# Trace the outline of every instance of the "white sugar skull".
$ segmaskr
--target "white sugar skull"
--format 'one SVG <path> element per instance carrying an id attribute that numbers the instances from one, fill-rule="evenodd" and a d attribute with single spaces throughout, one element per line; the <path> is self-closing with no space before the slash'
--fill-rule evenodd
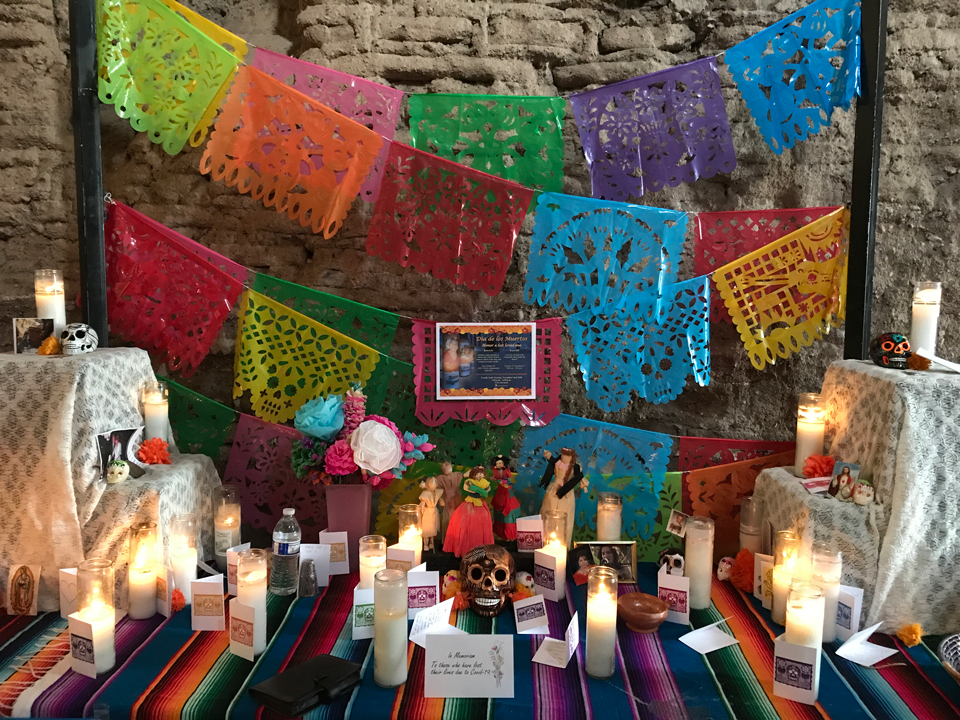
<path id="1" fill-rule="evenodd" d="M 523 571 L 516 572 L 516 584 L 522 586 L 526 589 L 532 592 L 534 591 L 534 581 L 533 577 L 529 572 Z"/>
<path id="2" fill-rule="evenodd" d="M 717 570 L 717 579 L 721 581 L 728 580 L 730 579 L 730 571 L 734 563 L 734 559 L 729 557 L 723 557 L 719 562 Z"/>
<path id="3" fill-rule="evenodd" d="M 872 485 L 862 482 L 858 482 L 854 488 L 853 493 L 853 500 L 857 505 L 864 506 L 868 505 L 873 502 L 874 496 L 874 489 Z"/>
<path id="4" fill-rule="evenodd" d="M 126 461 L 120 460 L 112 460 L 108 467 L 106 479 L 107 484 L 115 484 L 122 483 L 129 475 L 129 465 Z"/>
<path id="5" fill-rule="evenodd" d="M 98 335 L 94 329 L 87 324 L 79 323 L 70 323 L 61 333 L 61 341 L 62 353 L 65 355 L 77 355 L 91 352 L 97 348 L 99 340 Z"/>

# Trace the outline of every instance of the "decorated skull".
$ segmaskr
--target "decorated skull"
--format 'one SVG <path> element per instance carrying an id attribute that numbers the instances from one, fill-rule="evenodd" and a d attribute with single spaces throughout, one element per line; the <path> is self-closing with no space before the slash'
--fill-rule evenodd
<path id="1" fill-rule="evenodd" d="M 94 329 L 87 324 L 79 323 L 70 323 L 61 333 L 61 341 L 62 353 L 65 355 L 77 355 L 92 352 L 97 348 L 99 340 L 98 335 Z"/>
<path id="2" fill-rule="evenodd" d="M 463 590 L 468 594 L 471 608 L 481 617 L 492 617 L 498 615 L 504 607 L 509 594 L 513 591 L 515 583 L 515 564 L 512 555 L 505 549 L 496 545 L 484 545 L 475 548 L 467 553 L 461 560 L 460 574 Z"/>
<path id="3" fill-rule="evenodd" d="M 907 369 L 907 360 L 912 356 L 909 340 L 900 333 L 885 333 L 872 340 L 869 349 L 870 358 L 877 366 L 893 369 Z"/>
<path id="4" fill-rule="evenodd" d="M 667 573 L 671 575 L 684 576 L 684 557 L 680 548 L 673 547 L 662 550 L 659 556 L 659 567 L 667 566 Z"/>
<path id="5" fill-rule="evenodd" d="M 129 475 L 129 465 L 126 461 L 120 460 L 114 460 L 110 462 L 107 470 L 106 481 L 109 484 L 115 484 L 123 482 Z"/>
<path id="6" fill-rule="evenodd" d="M 861 506 L 866 506 L 873 502 L 874 498 L 874 488 L 871 484 L 864 482 L 858 482 L 855 486 L 852 495 L 854 503 Z"/>

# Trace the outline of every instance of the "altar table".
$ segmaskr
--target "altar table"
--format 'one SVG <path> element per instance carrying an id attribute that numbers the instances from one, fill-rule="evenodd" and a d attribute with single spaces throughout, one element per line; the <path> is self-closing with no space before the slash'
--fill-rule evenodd
<path id="1" fill-rule="evenodd" d="M 117 629 L 117 669 L 92 680 L 69 671 L 67 623 L 52 613 L 32 618 L 0 617 L 0 716 L 90 717 L 96 705 L 109 706 L 110 718 L 206 720 L 217 718 L 279 720 L 280 715 L 256 707 L 246 688 L 319 653 L 328 653 L 363 664 L 363 682 L 355 691 L 305 715 L 312 720 L 367 720 L 393 718 L 405 720 L 450 720 L 536 718 L 543 720 L 705 720 L 709 719 L 946 720 L 960 717 L 960 687 L 939 664 L 929 643 L 908 649 L 895 638 L 877 634 L 873 641 L 900 651 L 876 668 L 863 668 L 836 656 L 837 643 L 827 647 L 822 665 L 819 706 L 805 706 L 771 696 L 773 638 L 783 631 L 757 603 L 725 582 L 714 581 L 712 608 L 693 613 L 692 626 L 699 627 L 724 618 L 740 644 L 701 657 L 677 639 L 690 628 L 667 623 L 656 634 L 638 635 L 619 625 L 617 669 L 612 678 L 600 681 L 587 677 L 583 669 L 587 587 L 568 583 L 568 601 L 548 604 L 551 636 L 560 637 L 574 611 L 579 613 L 581 646 L 566 670 L 530 663 L 540 641 L 536 637 L 514 635 L 515 697 L 509 700 L 423 698 L 424 650 L 410 644 L 408 682 L 395 691 L 380 688 L 373 683 L 372 641 L 351 641 L 350 609 L 357 576 L 336 576 L 320 597 L 303 599 L 268 597 L 268 650 L 254 664 L 229 653 L 226 632 L 191 633 L 188 609 L 167 620 L 159 616 L 145 621 L 122 620 Z M 509 609 L 494 620 L 480 618 L 469 611 L 454 613 L 457 626 L 472 633 L 515 633 L 513 614 Z M 640 588 L 656 592 L 655 566 L 640 565 Z"/>

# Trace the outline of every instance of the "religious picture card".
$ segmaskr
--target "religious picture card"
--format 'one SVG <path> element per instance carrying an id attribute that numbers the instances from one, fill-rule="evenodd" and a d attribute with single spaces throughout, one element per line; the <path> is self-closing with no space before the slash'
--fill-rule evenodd
<path id="1" fill-rule="evenodd" d="M 669 574 L 666 566 L 662 566 L 658 574 L 658 597 L 669 605 L 667 621 L 684 625 L 688 625 L 690 612 L 689 601 L 689 589 L 690 581 L 688 577 Z"/>
<path id="2" fill-rule="evenodd" d="M 495 324 L 473 323 L 437 323 L 436 328 L 436 392 L 438 400 L 536 400 L 536 323 L 508 323 Z"/>
<path id="3" fill-rule="evenodd" d="M 36 615 L 39 586 L 41 575 L 41 566 L 23 565 L 15 565 L 10 567 L 8 578 L 6 610 L 9 615 Z"/>
<path id="4" fill-rule="evenodd" d="M 45 340 L 53 335 L 54 327 L 54 319 L 24 318 L 13 318 L 14 350 L 16 354 L 31 354 L 36 355 L 41 345 Z"/>

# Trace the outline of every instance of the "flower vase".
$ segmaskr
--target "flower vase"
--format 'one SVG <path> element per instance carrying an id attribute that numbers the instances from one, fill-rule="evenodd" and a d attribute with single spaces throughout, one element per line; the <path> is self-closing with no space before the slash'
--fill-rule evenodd
<path id="1" fill-rule="evenodd" d="M 370 518 L 372 503 L 372 486 L 364 481 L 357 484 L 330 484 L 325 490 L 327 506 L 328 532 L 347 532 L 348 542 L 349 569 L 351 573 L 359 572 L 359 539 L 370 533 Z"/>

